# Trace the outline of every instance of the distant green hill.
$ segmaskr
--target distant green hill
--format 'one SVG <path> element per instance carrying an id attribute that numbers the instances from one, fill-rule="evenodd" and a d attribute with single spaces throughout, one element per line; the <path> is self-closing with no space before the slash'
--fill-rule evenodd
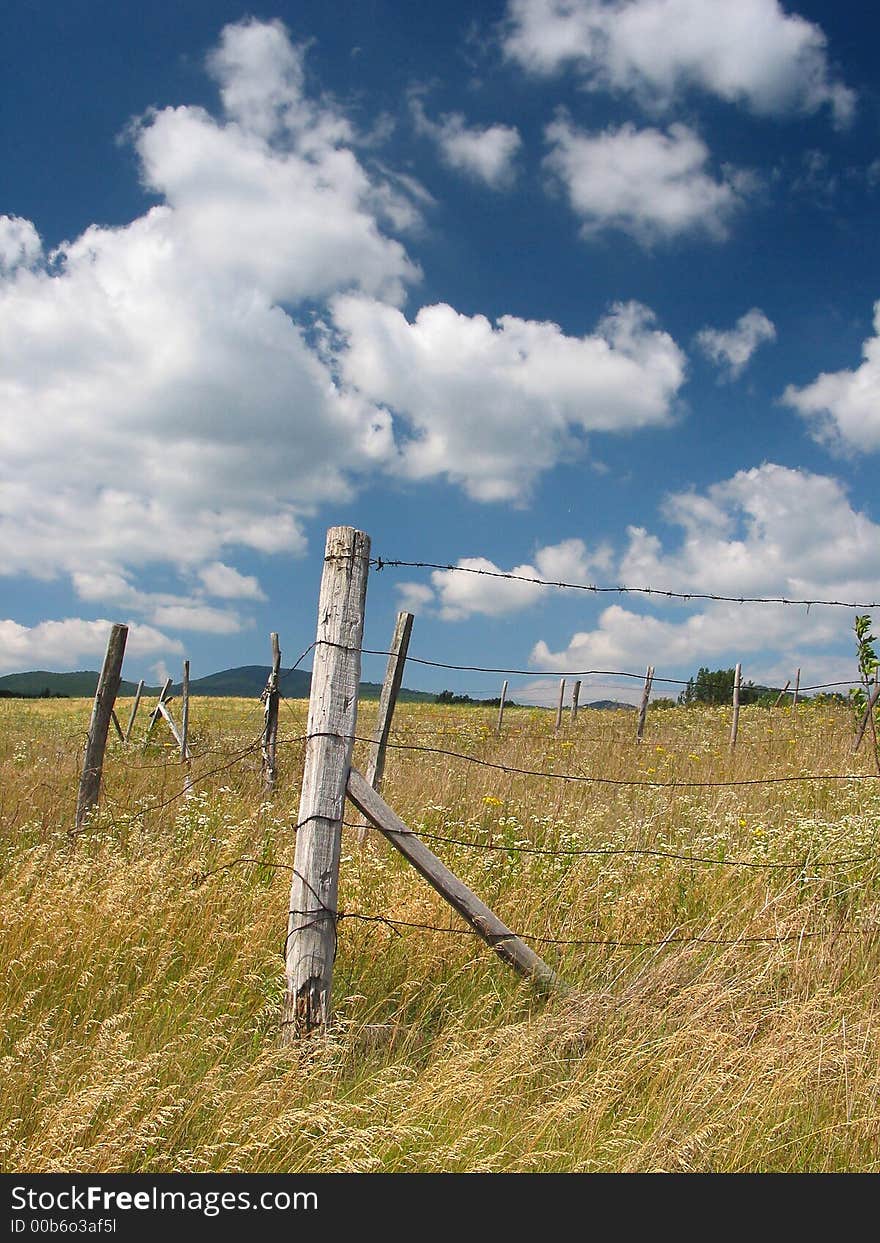
<path id="1" fill-rule="evenodd" d="M 33 671 L 25 673 L 10 674 L 0 677 L 0 692 L 37 698 L 47 692 L 49 696 L 90 697 L 94 695 L 99 675 L 97 671 L 58 673 L 46 671 Z M 270 666 L 250 665 L 221 671 L 190 681 L 190 693 L 195 696 L 232 697 L 258 697 L 266 685 L 270 671 Z M 310 672 L 303 670 L 281 671 L 281 691 L 287 698 L 307 698 L 310 690 Z M 433 702 L 435 696 L 431 693 L 401 688 L 399 702 Z M 381 684 L 364 682 L 359 686 L 363 699 L 379 699 Z M 122 680 L 119 692 L 121 696 L 134 696 L 137 683 Z M 145 686 L 144 694 L 157 696 L 161 688 L 157 686 Z M 180 695 L 181 683 L 174 683 L 173 694 Z"/>
<path id="2" fill-rule="evenodd" d="M 0 689 L 16 695 L 39 697 L 48 691 L 49 696 L 62 695 L 70 697 L 89 697 L 94 695 L 97 685 L 99 675 L 97 671 L 84 671 L 61 673 L 38 670 L 22 673 L 10 674 L 0 677 Z M 120 695 L 133 695 L 136 690 L 136 683 L 123 680 L 120 687 Z M 155 691 L 158 695 L 158 688 L 149 688 Z"/>

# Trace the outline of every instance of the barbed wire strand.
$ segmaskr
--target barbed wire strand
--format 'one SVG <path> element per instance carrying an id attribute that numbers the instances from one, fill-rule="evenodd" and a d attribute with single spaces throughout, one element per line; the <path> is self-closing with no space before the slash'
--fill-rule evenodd
<path id="1" fill-rule="evenodd" d="M 638 594 L 689 601 L 700 600 L 741 604 L 775 604 L 791 606 L 822 606 L 858 609 L 878 609 L 879 602 L 858 602 L 823 599 L 803 599 L 778 596 L 734 596 L 698 591 L 685 592 L 649 587 L 637 587 L 626 585 L 612 585 L 606 586 L 545 579 L 508 572 L 456 565 L 376 557 L 370 560 L 370 564 L 378 571 L 388 568 L 404 568 L 425 569 L 468 574 L 504 580 L 523 582 L 536 586 L 576 590 L 597 594 Z"/>
<path id="2" fill-rule="evenodd" d="M 822 774 L 793 774 L 775 777 L 735 779 L 712 781 L 675 780 L 664 782 L 605 777 L 583 774 L 553 772 L 503 764 L 449 749 L 388 741 L 386 746 L 391 749 L 435 754 L 457 759 L 482 767 L 517 775 L 530 776 L 573 783 L 608 785 L 619 787 L 672 789 L 738 787 L 830 781 L 875 781 L 880 779 L 880 774 L 868 773 Z M 359 735 L 345 735 L 331 731 L 319 731 L 307 737 L 328 737 L 372 745 L 373 740 Z"/>

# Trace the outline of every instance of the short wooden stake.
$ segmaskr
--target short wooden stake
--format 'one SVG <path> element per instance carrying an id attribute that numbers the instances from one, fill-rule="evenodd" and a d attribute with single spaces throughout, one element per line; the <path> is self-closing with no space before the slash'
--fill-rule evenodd
<path id="1" fill-rule="evenodd" d="M 581 680 L 576 680 L 573 686 L 571 708 L 571 721 L 573 726 L 576 723 L 578 714 L 580 689 L 581 691 Z"/>
<path id="2" fill-rule="evenodd" d="M 780 692 L 773 706 L 774 709 L 779 706 L 784 696 L 787 692 L 791 684 L 790 678 Z"/>
<path id="3" fill-rule="evenodd" d="M 333 964 L 336 947 L 338 872 L 345 796 L 357 719 L 357 706 L 370 544 L 369 536 L 352 528 L 340 526 L 328 529 L 318 609 L 318 620 L 312 673 L 305 756 L 286 940 L 286 992 L 282 1020 L 282 1043 L 289 1044 L 312 1031 L 326 1027 L 330 1014 Z"/>
<path id="4" fill-rule="evenodd" d="M 735 747 L 737 741 L 740 703 L 741 669 L 741 664 L 737 663 L 735 670 L 733 690 L 733 712 L 730 739 L 730 748 Z"/>
<path id="5" fill-rule="evenodd" d="M 124 736 L 123 741 L 127 743 L 130 741 L 132 731 L 134 723 L 138 710 L 144 687 L 144 681 L 142 678 L 138 683 L 128 724 Z"/>
<path id="6" fill-rule="evenodd" d="M 266 793 L 271 795 L 275 786 L 277 771 L 276 757 L 280 692 L 279 688 L 280 678 L 281 652 L 278 632 L 271 632 L 272 665 L 266 690 L 264 734 L 262 751 L 263 756 L 264 786 Z"/>
<path id="7" fill-rule="evenodd" d="M 796 678 L 792 704 L 792 713 L 795 714 L 798 706 L 799 696 L 800 677 L 801 671 L 799 667 L 796 672 Z"/>
<path id="8" fill-rule="evenodd" d="M 502 731 L 503 719 L 507 693 L 508 689 L 508 680 L 505 679 L 503 683 L 500 697 L 498 718 L 497 723 L 497 733 L 500 735 Z"/>
<path id="9" fill-rule="evenodd" d="M 354 805 L 390 842 L 495 951 L 502 960 L 533 982 L 541 991 L 548 992 L 560 986 L 560 981 L 551 968 L 523 941 L 513 932 L 464 884 L 446 867 L 388 806 L 356 769 L 352 768 L 348 776 L 347 793 Z"/>
<path id="10" fill-rule="evenodd" d="M 563 677 L 560 682 L 555 728 L 556 733 L 560 730 L 562 720 L 564 697 L 566 681 Z"/>
<path id="11" fill-rule="evenodd" d="M 188 748 L 189 705 L 190 689 L 190 662 L 187 658 L 183 663 L 182 698 L 180 740 L 181 761 L 185 762 L 189 760 L 190 756 Z"/>
<path id="12" fill-rule="evenodd" d="M 654 667 L 649 665 L 647 668 L 638 717 L 637 734 L 637 741 L 640 743 L 643 739 L 644 732 L 649 699 L 652 687 L 654 672 Z"/>
<path id="13" fill-rule="evenodd" d="M 104 755 L 110 722 L 121 678 L 121 672 L 128 630 L 126 625 L 114 624 L 111 630 L 105 656 L 96 691 L 84 755 L 83 767 L 78 792 L 75 822 L 76 830 L 80 829 L 89 813 L 97 803 L 99 798 Z"/>

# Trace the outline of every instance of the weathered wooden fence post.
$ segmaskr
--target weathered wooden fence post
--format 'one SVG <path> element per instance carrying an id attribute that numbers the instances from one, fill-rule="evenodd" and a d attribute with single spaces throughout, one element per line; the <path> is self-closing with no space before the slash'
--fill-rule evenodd
<path id="1" fill-rule="evenodd" d="M 508 681 L 506 678 L 503 683 L 500 697 L 498 718 L 497 723 L 497 733 L 501 736 L 505 705 L 508 688 Z"/>
<path id="2" fill-rule="evenodd" d="M 188 746 L 189 707 L 190 685 L 190 662 L 187 658 L 183 663 L 182 696 L 182 709 L 180 735 L 180 743 L 181 761 L 185 762 L 190 758 Z"/>
<path id="3" fill-rule="evenodd" d="M 272 651 L 272 665 L 266 689 L 264 736 L 262 752 L 263 758 L 264 786 L 265 792 L 271 795 L 275 787 L 277 771 L 276 757 L 280 692 L 279 687 L 281 659 L 281 652 L 278 632 L 271 632 L 270 638 Z"/>
<path id="4" fill-rule="evenodd" d="M 557 733 L 560 729 L 562 720 L 564 697 L 566 681 L 563 677 L 560 682 L 556 719 L 555 722 L 555 730 Z"/>
<path id="5" fill-rule="evenodd" d="M 637 740 L 640 744 L 643 738 L 649 699 L 652 687 L 654 672 L 654 667 L 649 665 L 647 668 L 638 717 L 637 734 Z"/>
<path id="6" fill-rule="evenodd" d="M 136 691 L 129 721 L 124 736 L 124 742 L 129 742 L 142 695 L 144 686 L 144 679 L 140 679 Z"/>
<path id="7" fill-rule="evenodd" d="M 399 612 L 397 617 L 380 698 L 375 733 L 364 775 L 374 789 L 380 790 L 386 757 L 388 740 L 397 699 L 402 682 L 414 618 L 413 613 Z"/>
<path id="8" fill-rule="evenodd" d="M 799 667 L 796 672 L 796 677 L 792 705 L 792 717 L 796 714 L 799 699 L 800 677 L 801 671 Z"/>
<path id="9" fill-rule="evenodd" d="M 733 689 L 733 712 L 730 737 L 730 747 L 734 748 L 737 740 L 740 704 L 741 670 L 741 663 L 737 663 L 735 669 Z"/>
<path id="10" fill-rule="evenodd" d="M 576 680 L 573 686 L 571 708 L 571 722 L 573 726 L 576 723 L 578 714 L 579 698 L 581 687 L 581 680 Z"/>
<path id="11" fill-rule="evenodd" d="M 81 828 L 88 814 L 97 803 L 99 798 L 104 755 L 110 722 L 121 678 L 121 672 L 128 630 L 126 625 L 114 624 L 111 630 L 105 656 L 96 691 L 86 745 L 77 801 L 75 824 L 77 830 Z"/>
<path id="12" fill-rule="evenodd" d="M 313 1030 L 326 1027 L 330 1012 L 333 962 L 336 948 L 336 919 L 341 827 L 357 717 L 357 705 L 370 545 L 369 536 L 352 528 L 339 526 L 328 529 L 319 602 L 304 764 L 286 942 L 286 992 L 282 1020 L 282 1043 L 288 1044 Z"/>

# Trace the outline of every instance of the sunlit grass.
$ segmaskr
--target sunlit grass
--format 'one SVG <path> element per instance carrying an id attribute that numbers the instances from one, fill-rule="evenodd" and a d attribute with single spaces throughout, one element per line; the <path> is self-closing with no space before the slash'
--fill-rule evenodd
<path id="1" fill-rule="evenodd" d="M 408 705 L 398 708 L 382 793 L 404 819 L 516 930 L 553 940 L 636 943 L 559 946 L 532 942 L 572 988 L 565 996 L 542 1001 L 475 938 L 342 920 L 334 984 L 336 1022 L 328 1036 L 285 1051 L 278 1044 L 285 929 L 292 854 L 306 705 L 294 701 L 282 708 L 278 787 L 271 802 L 263 794 L 257 741 L 263 719 L 259 703 L 240 700 L 195 700 L 192 718 L 194 760 L 189 791 L 173 745 L 109 746 L 102 804 L 83 835 L 72 835 L 78 769 L 90 705 L 83 701 L 0 701 L 0 825 L 4 966 L 0 1060 L 0 1167 L 7 1170 L 285 1170 L 875 1170 L 879 1168 L 880 783 L 870 780 L 728 786 L 683 784 L 872 771 L 867 753 L 850 756 L 852 723 L 842 708 L 743 709 L 737 751 L 728 752 L 729 709 L 652 712 L 640 747 L 632 713 L 586 711 L 555 736 L 552 712 L 509 710 L 499 739 L 493 710 Z M 462 923 L 383 840 L 345 828 L 340 888 L 342 910 L 458 930 Z M 565 783 L 483 767 L 415 746 L 463 752 L 494 764 L 661 785 Z M 358 732 L 369 735 L 375 706 L 367 704 Z M 731 863 L 794 864 L 783 868 L 731 867 Z M 223 869 L 242 855 L 259 861 Z"/>

